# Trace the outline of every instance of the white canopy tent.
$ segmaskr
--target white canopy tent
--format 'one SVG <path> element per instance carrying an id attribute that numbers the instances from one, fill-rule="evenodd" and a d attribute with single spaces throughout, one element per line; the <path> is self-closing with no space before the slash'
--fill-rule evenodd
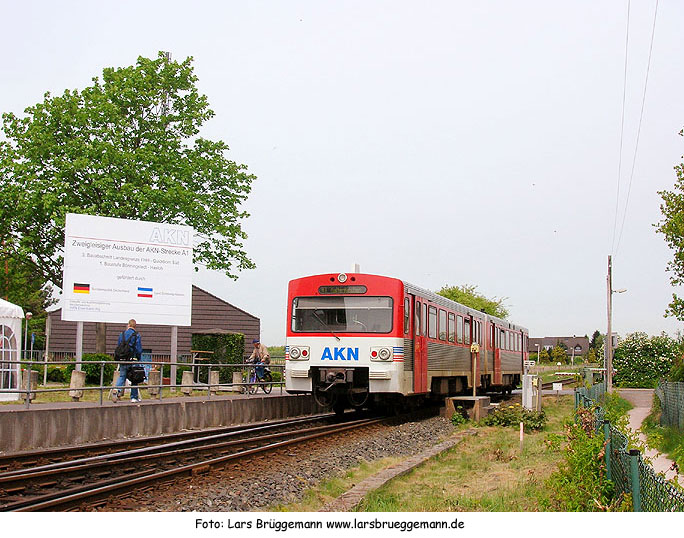
<path id="1" fill-rule="evenodd" d="M 9 361 L 20 361 L 22 323 L 24 316 L 22 308 L 10 302 L 0 299 L 0 390 L 10 390 L 19 388 L 20 378 L 20 366 L 17 362 L 13 363 Z M 0 401 L 18 400 L 20 393 L 0 392 Z"/>

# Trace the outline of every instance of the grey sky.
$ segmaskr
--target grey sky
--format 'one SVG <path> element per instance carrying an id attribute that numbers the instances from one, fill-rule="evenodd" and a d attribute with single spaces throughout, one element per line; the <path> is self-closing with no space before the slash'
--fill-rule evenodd
<path id="1" fill-rule="evenodd" d="M 232 160 L 246 164 L 258 178 L 246 209 L 247 252 L 259 266 L 234 282 L 217 274 L 199 273 L 195 283 L 261 318 L 263 339 L 268 344 L 284 343 L 287 280 L 305 275 L 349 270 L 356 261 L 364 272 L 394 276 L 437 291 L 444 284 L 475 283 L 483 294 L 508 297 L 512 321 L 528 326 L 532 336 L 586 334 L 606 329 L 605 278 L 615 215 L 627 1 L 525 2 L 291 2 L 21 2 L 3 2 L 5 56 L 1 67 L 0 110 L 18 112 L 41 100 L 45 91 L 61 94 L 65 88 L 83 88 L 106 67 L 132 65 L 139 54 L 150 57 L 168 49 L 176 60 L 193 55 L 200 88 L 217 114 L 202 134 L 228 142 Z M 684 72 L 681 68 L 683 3 L 660 1 L 639 151 L 622 241 L 614 260 L 614 286 L 629 291 L 614 298 L 614 328 L 618 333 L 676 331 L 682 324 L 662 317 L 672 292 L 664 266 L 672 255 L 652 226 L 660 218 L 658 190 L 672 187 L 684 142 L 677 134 L 684 124 Z M 620 224 L 631 166 L 655 1 L 632 2 Z"/>

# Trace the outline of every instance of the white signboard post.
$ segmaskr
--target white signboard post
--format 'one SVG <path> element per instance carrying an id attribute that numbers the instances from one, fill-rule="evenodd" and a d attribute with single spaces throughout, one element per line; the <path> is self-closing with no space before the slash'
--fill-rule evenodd
<path id="1" fill-rule="evenodd" d="M 69 321 L 107 322 L 124 323 L 134 317 L 138 323 L 189 327 L 191 323 L 193 254 L 193 228 L 186 226 L 69 213 L 66 217 L 62 319 Z"/>

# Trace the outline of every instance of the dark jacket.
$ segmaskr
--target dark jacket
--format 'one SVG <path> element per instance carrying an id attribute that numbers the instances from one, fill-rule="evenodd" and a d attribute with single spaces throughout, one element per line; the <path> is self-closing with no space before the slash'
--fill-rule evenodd
<path id="1" fill-rule="evenodd" d="M 136 336 L 131 343 L 132 346 L 135 351 L 135 357 L 139 360 L 141 359 L 142 351 L 142 347 L 141 338 L 140 334 L 132 328 L 128 328 L 124 333 L 120 334 L 118 340 L 117 345 L 121 343 L 124 339 L 127 341 L 130 339 L 133 332 L 136 332 Z"/>

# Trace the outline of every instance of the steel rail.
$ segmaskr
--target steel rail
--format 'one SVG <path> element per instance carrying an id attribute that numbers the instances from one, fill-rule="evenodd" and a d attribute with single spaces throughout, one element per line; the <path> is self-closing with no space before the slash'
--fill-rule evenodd
<path id="1" fill-rule="evenodd" d="M 168 478 L 209 471 L 210 467 L 223 464 L 229 461 L 250 456 L 261 453 L 358 428 L 369 426 L 387 420 L 387 417 L 361 420 L 341 425 L 333 425 L 334 429 L 323 427 L 327 431 L 319 431 L 298 436 L 259 447 L 251 448 L 231 454 L 221 456 L 171 469 L 149 474 L 149 471 L 143 471 L 112 479 L 105 480 L 94 484 L 85 485 L 16 502 L 3 506 L 0 510 L 18 512 L 47 510 L 84 501 L 88 499 L 108 496 L 117 491 L 129 488 L 150 482 L 157 482 Z"/>
<path id="2" fill-rule="evenodd" d="M 187 444 L 195 444 L 196 440 L 192 440 L 130 451 L 114 455 L 122 457 L 100 459 L 101 457 L 84 459 L 79 461 L 64 462 L 58 466 L 45 466 L 51 468 L 40 468 L 15 472 L 0 476 L 0 486 L 9 484 L 10 486 L 39 478 L 65 475 L 71 473 L 88 471 L 93 472 L 107 466 L 134 463 L 148 460 L 152 457 L 168 460 L 189 454 L 193 454 L 249 444 L 259 443 L 264 441 L 297 435 L 302 433 L 331 430 L 335 429 L 339 424 L 316 426 L 302 430 L 292 430 L 268 434 L 255 437 L 225 441 L 194 447 L 177 448 Z M 214 438 L 222 438 L 246 432 L 235 432 L 227 434 L 205 438 L 205 440 L 214 440 Z M 155 465 L 159 466 L 169 463 L 162 460 L 156 460 Z M 345 422 L 345 425 L 353 425 L 365 420 Z"/>
<path id="3" fill-rule="evenodd" d="M 256 425 L 248 425 L 240 429 L 232 429 L 226 432 L 207 435 L 169 443 L 152 445 L 140 448 L 109 453 L 62 461 L 30 468 L 26 468 L 0 473 L 0 484 L 16 477 L 24 476 L 25 473 L 65 469 L 78 464 L 83 464 L 91 462 L 112 463 L 132 455 L 155 453 L 179 447 L 209 442 L 213 440 L 242 435 L 246 435 L 261 431 L 266 431 L 286 426 L 294 426 L 317 420 L 324 420 L 327 416 L 314 419 L 307 417 L 292 419 L 271 423 L 260 423 Z"/>
<path id="4" fill-rule="evenodd" d="M 175 440 L 192 439 L 213 434 L 219 434 L 256 428 L 267 425 L 281 425 L 291 423 L 322 420 L 335 417 L 335 413 L 325 413 L 292 419 L 283 419 L 275 421 L 263 421 L 252 424 L 233 425 L 203 430 L 197 430 L 142 437 L 141 438 L 110 441 L 79 446 L 59 447 L 11 453 L 0 453 L 0 468 L 7 467 L 12 464 L 23 464 L 21 468 L 0 472 L 0 476 L 21 470 L 42 460 L 58 459 L 51 463 L 57 463 L 79 459 L 85 454 L 94 454 L 94 456 L 110 454 L 120 451 L 125 447 L 130 450 L 137 446 L 159 446 L 167 442 Z"/>

